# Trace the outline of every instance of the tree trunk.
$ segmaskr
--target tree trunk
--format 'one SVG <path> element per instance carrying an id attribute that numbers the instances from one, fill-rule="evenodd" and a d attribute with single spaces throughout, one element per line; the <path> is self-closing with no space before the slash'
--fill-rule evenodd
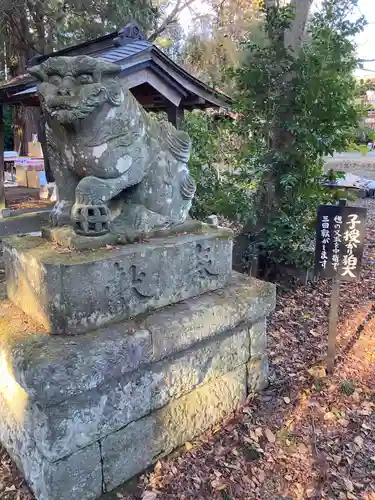
<path id="1" fill-rule="evenodd" d="M 28 144 L 32 139 L 33 134 L 38 135 L 39 129 L 40 109 L 34 106 L 30 107 L 21 106 L 14 106 L 13 122 L 14 126 L 14 140 L 15 150 L 21 155 L 27 156 L 28 152 Z"/>
<path id="2" fill-rule="evenodd" d="M 30 54 L 30 49 L 27 45 L 26 41 L 28 32 L 28 23 L 26 10 L 20 10 L 17 15 L 12 14 L 12 28 L 8 30 L 7 49 L 7 64 L 9 68 L 11 77 L 15 77 L 26 73 L 27 64 Z M 15 106 L 13 110 L 13 125 L 14 149 L 21 154 L 25 154 L 25 138 L 24 129 L 26 121 L 25 107 L 21 106 Z M 23 34 L 24 39 L 20 40 L 20 34 Z"/>
<path id="3" fill-rule="evenodd" d="M 290 3 L 295 9 L 295 18 L 292 23 L 289 29 L 285 31 L 284 38 L 284 43 L 285 47 L 290 47 L 295 55 L 297 56 L 305 37 L 305 32 L 309 14 L 313 1 L 314 0 L 291 0 Z"/>
<path id="4" fill-rule="evenodd" d="M 28 62 L 37 49 L 42 54 L 46 48 L 46 34 L 44 24 L 44 13 L 42 9 L 42 4 L 37 3 L 35 10 L 29 3 L 30 13 L 27 12 L 26 5 L 15 12 L 10 12 L 10 27 L 8 30 L 7 52 L 8 66 L 10 69 L 10 76 L 15 77 L 27 73 L 27 68 Z M 28 155 L 28 142 L 30 142 L 33 134 L 38 134 L 38 124 L 40 116 L 40 111 L 38 107 L 30 107 L 20 105 L 13 107 L 13 126 L 14 148 L 20 155 Z M 33 36 L 37 39 L 35 45 L 30 33 L 29 24 L 33 18 L 35 27 Z"/>
<path id="5" fill-rule="evenodd" d="M 42 149 L 44 158 L 44 166 L 46 175 L 47 183 L 51 183 L 55 181 L 53 173 L 51 167 L 49 163 L 47 143 L 46 138 L 45 123 L 46 123 L 44 115 L 41 112 L 40 116 L 38 134 L 39 140 L 41 144 Z"/>
<path id="6" fill-rule="evenodd" d="M 246 270 L 255 277 L 259 271 L 258 266 L 260 261 L 256 249 L 256 243 L 257 237 L 270 219 L 274 216 L 278 209 L 279 186 L 276 185 L 277 173 L 271 168 L 262 178 L 262 184 L 257 205 L 263 207 L 262 217 L 259 217 L 255 224 L 251 223 L 246 224 L 239 235 L 235 238 L 233 256 L 233 268 L 242 272 Z M 265 0 L 266 8 L 272 8 L 276 6 L 282 7 L 290 3 L 295 9 L 295 17 L 288 30 L 283 31 L 273 30 L 268 30 L 268 36 L 275 47 L 279 47 L 283 50 L 280 58 L 284 57 L 283 47 L 289 49 L 294 57 L 298 57 L 304 39 L 304 35 L 309 13 L 313 0 Z M 283 127 L 281 123 L 287 123 L 293 120 L 293 103 L 294 97 L 290 90 L 287 96 L 282 83 L 290 81 L 293 77 L 293 73 L 285 73 L 283 80 L 280 84 L 287 104 L 274 119 L 274 125 L 270 133 L 269 143 L 271 148 L 279 152 L 285 151 L 292 147 L 293 139 L 293 134 Z M 250 244 L 255 245 L 251 249 Z"/>
<path id="7" fill-rule="evenodd" d="M 0 211 L 5 208 L 5 189 L 4 180 L 5 182 L 4 175 L 4 126 L 3 107 L 4 106 L 0 105 Z"/>
<path id="8" fill-rule="evenodd" d="M 304 39 L 304 35 L 309 13 L 313 0 L 283 0 L 284 5 L 290 4 L 294 8 L 295 16 L 289 28 L 282 32 L 269 32 L 268 36 L 276 41 L 276 45 L 279 43 L 287 49 L 293 57 L 297 58 Z M 278 151 L 282 152 L 289 148 L 293 140 L 293 135 L 282 126 L 281 123 L 289 123 L 293 118 L 292 105 L 285 107 L 275 119 L 275 127 L 271 133 L 273 144 L 273 148 Z M 285 73 L 283 81 L 287 82 L 291 81 L 294 77 L 294 73 Z M 288 101 L 292 104 L 295 96 L 289 94 L 286 96 Z M 275 3 L 271 0 L 268 0 L 268 2 Z"/>

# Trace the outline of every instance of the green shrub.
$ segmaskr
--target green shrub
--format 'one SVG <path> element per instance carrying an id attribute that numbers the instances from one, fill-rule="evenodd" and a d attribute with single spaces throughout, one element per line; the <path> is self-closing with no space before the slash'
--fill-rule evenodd
<path id="1" fill-rule="evenodd" d="M 195 111 L 190 113 L 185 113 L 185 129 L 189 134 L 192 140 L 192 152 L 189 164 L 190 171 L 197 184 L 197 190 L 191 213 L 193 217 L 203 220 L 209 215 L 216 214 L 232 220 L 243 222 L 248 218 L 251 211 L 251 203 L 254 186 L 247 182 L 243 182 L 242 175 L 236 171 L 240 166 L 236 149 L 239 145 L 239 138 L 235 135 L 230 119 L 217 120 L 217 115 L 208 114 L 200 111 Z"/>
<path id="2" fill-rule="evenodd" d="M 293 54 L 282 42 L 283 32 L 289 28 L 295 14 L 291 6 L 265 8 L 264 13 L 264 32 L 266 41 L 254 41 L 250 35 L 243 45 L 244 52 L 240 63 L 232 72 L 238 90 L 236 111 L 241 118 L 238 122 L 240 132 L 247 141 L 247 148 L 243 149 L 242 160 L 244 173 L 248 172 L 248 180 L 256 180 L 257 191 L 254 200 L 254 222 L 249 229 L 249 261 L 256 254 L 273 263 L 289 263 L 301 266 L 310 266 L 312 259 L 311 241 L 314 234 L 317 207 L 322 204 L 334 202 L 338 194 L 335 190 L 329 190 L 322 187 L 323 169 L 323 156 L 348 149 L 349 141 L 358 125 L 359 115 L 355 102 L 356 84 L 353 73 L 357 63 L 353 38 L 363 27 L 363 19 L 356 21 L 348 21 L 348 14 L 355 5 L 355 0 L 323 0 L 321 9 L 312 15 L 308 25 L 308 38 L 302 45 L 299 51 Z"/>

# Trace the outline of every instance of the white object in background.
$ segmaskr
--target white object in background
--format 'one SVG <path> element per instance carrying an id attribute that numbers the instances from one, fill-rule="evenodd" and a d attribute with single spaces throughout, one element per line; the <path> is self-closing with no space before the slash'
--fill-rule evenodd
<path id="1" fill-rule="evenodd" d="M 14 151 L 5 151 L 4 154 L 4 160 L 14 160 L 18 157 L 18 153 Z"/>
<path id="2" fill-rule="evenodd" d="M 4 175 L 4 183 L 7 187 L 12 186 L 18 186 L 18 184 L 16 180 L 12 174 L 11 172 L 5 172 Z"/>
<path id="3" fill-rule="evenodd" d="M 337 185 L 343 187 L 356 187 L 361 180 L 362 179 L 358 176 L 350 173 L 346 173 L 344 178 L 339 178 L 337 181 Z"/>
<path id="4" fill-rule="evenodd" d="M 39 172 L 39 178 L 40 188 L 39 195 L 40 199 L 48 199 L 49 197 L 49 193 L 47 181 L 45 172 L 44 171 L 40 171 L 42 172 Z"/>
<path id="5" fill-rule="evenodd" d="M 48 184 L 49 191 L 52 187 L 52 192 L 50 197 L 50 201 L 56 202 L 57 200 L 57 192 L 55 183 Z"/>
<path id="6" fill-rule="evenodd" d="M 367 90 L 366 93 L 367 101 L 371 104 L 375 104 L 375 91 L 371 90 Z"/>
<path id="7" fill-rule="evenodd" d="M 40 186 L 39 197 L 41 199 L 48 199 L 49 197 L 49 193 L 47 185 L 45 184 Z"/>

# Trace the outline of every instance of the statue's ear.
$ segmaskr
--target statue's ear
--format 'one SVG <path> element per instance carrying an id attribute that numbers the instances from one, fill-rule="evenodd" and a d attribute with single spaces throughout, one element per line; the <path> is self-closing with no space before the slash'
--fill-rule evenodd
<path id="1" fill-rule="evenodd" d="M 37 65 L 27 69 L 30 75 L 36 78 L 41 82 L 42 82 L 45 80 L 46 76 L 44 72 L 41 67 L 41 65 Z"/>

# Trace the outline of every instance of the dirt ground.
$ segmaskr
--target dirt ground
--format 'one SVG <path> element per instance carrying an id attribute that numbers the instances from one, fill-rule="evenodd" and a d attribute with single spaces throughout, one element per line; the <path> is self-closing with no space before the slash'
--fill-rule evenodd
<path id="1" fill-rule="evenodd" d="M 47 200 L 39 200 L 39 189 L 28 188 L 22 187 L 15 187 L 5 187 L 6 207 L 12 210 L 22 210 L 33 209 L 37 210 L 43 208 L 52 207 L 54 203 Z"/>
<path id="2" fill-rule="evenodd" d="M 156 464 L 153 471 L 144 475 L 129 488 L 123 487 L 105 496 L 102 500 L 199 500 L 352 499 L 375 500 L 375 200 L 366 199 L 358 203 L 367 206 L 369 213 L 363 271 L 360 282 L 341 285 L 340 314 L 338 336 L 338 352 L 334 375 L 325 376 L 324 363 L 327 341 L 327 319 L 331 284 L 325 280 L 288 290 L 278 289 L 277 309 L 268 321 L 268 351 L 271 369 L 271 385 L 263 394 L 252 396 L 227 420 Z M 5 500 L 30 500 L 34 498 L 4 449 L 0 449 L 0 499 Z"/>

